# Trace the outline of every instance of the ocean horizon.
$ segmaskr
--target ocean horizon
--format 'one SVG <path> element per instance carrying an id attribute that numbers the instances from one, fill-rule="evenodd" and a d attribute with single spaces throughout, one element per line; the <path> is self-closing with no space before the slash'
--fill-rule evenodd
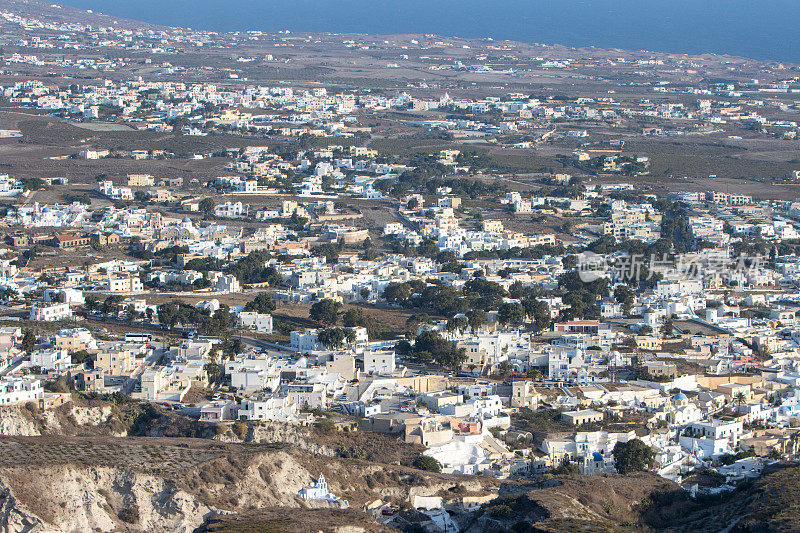
<path id="1" fill-rule="evenodd" d="M 508 0 L 497 2 L 482 0 L 408 0 L 401 2 L 381 0 L 228 0 L 68 0 L 65 5 L 156 24 L 223 32 L 243 30 L 385 34 L 430 33 L 453 37 L 506 39 L 525 42 L 696 54 L 706 53 L 729 54 L 764 60 L 800 63 L 800 39 L 795 38 L 800 19 L 800 3 L 796 0 L 614 0 Z"/>

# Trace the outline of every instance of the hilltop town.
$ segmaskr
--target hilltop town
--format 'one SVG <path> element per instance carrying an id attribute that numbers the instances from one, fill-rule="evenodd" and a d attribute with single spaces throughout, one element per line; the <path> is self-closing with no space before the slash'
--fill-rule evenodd
<path id="1" fill-rule="evenodd" d="M 793 531 L 800 522 L 796 487 L 800 449 L 800 168 L 798 130 L 800 67 L 738 58 L 587 49 L 422 35 L 383 36 L 244 32 L 226 34 L 153 26 L 41 2 L 0 2 L 0 484 L 3 531 L 235 531 L 242 523 L 275 531 L 476 531 L 648 530 Z"/>

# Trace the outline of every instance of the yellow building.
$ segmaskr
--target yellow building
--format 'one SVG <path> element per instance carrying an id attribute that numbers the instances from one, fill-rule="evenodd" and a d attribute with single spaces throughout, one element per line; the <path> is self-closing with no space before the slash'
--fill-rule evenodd
<path id="1" fill-rule="evenodd" d="M 127 177 L 127 186 L 146 187 L 153 187 L 155 183 L 153 176 L 145 174 L 132 174 Z"/>
<path id="2" fill-rule="evenodd" d="M 111 349 L 98 352 L 95 364 L 95 369 L 100 369 L 105 371 L 107 375 L 116 376 L 123 376 L 128 375 L 135 369 L 135 355 L 128 350 L 120 349 Z"/>

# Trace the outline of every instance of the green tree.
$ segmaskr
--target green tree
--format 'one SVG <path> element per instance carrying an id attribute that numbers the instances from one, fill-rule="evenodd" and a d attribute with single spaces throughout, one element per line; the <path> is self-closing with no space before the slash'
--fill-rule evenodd
<path id="1" fill-rule="evenodd" d="M 488 314 L 484 310 L 480 309 L 473 309 L 466 313 L 469 325 L 472 331 L 475 332 L 483 326 L 488 323 Z"/>
<path id="2" fill-rule="evenodd" d="M 565 457 L 563 461 L 552 471 L 556 475 L 570 475 L 579 473 L 579 468 L 577 464 L 570 462 L 569 458 Z"/>
<path id="3" fill-rule="evenodd" d="M 291 216 L 289 220 L 289 225 L 296 229 L 301 230 L 305 227 L 308 222 L 307 218 L 301 216 L 295 211 Z"/>
<path id="4" fill-rule="evenodd" d="M 215 201 L 211 198 L 205 198 L 199 202 L 199 209 L 202 214 L 207 217 L 213 214 L 216 207 Z"/>
<path id="5" fill-rule="evenodd" d="M 655 462 L 655 454 L 652 448 L 638 438 L 625 442 L 617 442 L 612 452 L 615 460 L 617 472 L 621 474 L 626 475 L 640 471 L 648 470 L 654 466 Z"/>
<path id="6" fill-rule="evenodd" d="M 36 344 L 36 335 L 30 330 L 25 330 L 21 341 L 21 345 L 24 351 L 29 354 L 32 352 Z"/>
<path id="7" fill-rule="evenodd" d="M 507 361 L 503 361 L 498 364 L 497 373 L 498 376 L 503 379 L 507 378 L 511 373 L 512 369 L 511 364 Z"/>
<path id="8" fill-rule="evenodd" d="M 420 455 L 415 458 L 413 462 L 413 466 L 418 469 L 437 473 L 441 472 L 441 464 L 435 458 L 423 455 Z"/>
<path id="9" fill-rule="evenodd" d="M 526 315 L 524 307 L 519 303 L 514 302 L 512 303 L 505 303 L 500 306 L 498 314 L 500 322 L 505 325 L 518 325 L 524 322 Z"/>
<path id="10" fill-rule="evenodd" d="M 211 286 L 211 282 L 204 274 L 204 276 L 193 281 L 192 284 L 193 289 L 202 289 L 207 288 Z"/>
<path id="11" fill-rule="evenodd" d="M 355 307 L 350 309 L 349 309 L 343 314 L 342 319 L 343 325 L 348 328 L 363 327 L 367 329 L 367 333 L 370 338 L 374 338 L 378 335 L 381 325 L 375 317 L 364 312 L 364 310 L 359 307 Z"/>
<path id="12" fill-rule="evenodd" d="M 208 376 L 210 382 L 214 383 L 218 382 L 221 376 L 222 372 L 219 363 L 211 361 L 204 365 L 204 369 Z"/>
<path id="13" fill-rule="evenodd" d="M 451 332 L 458 330 L 459 331 L 465 331 L 469 326 L 469 321 L 467 317 L 462 315 L 452 318 L 447 321 L 447 330 Z"/>
<path id="14" fill-rule="evenodd" d="M 521 302 L 526 311 L 526 314 L 532 319 L 536 331 L 539 332 L 549 328 L 551 321 L 551 315 L 549 305 L 544 301 L 533 298 L 526 298 Z"/>
<path id="15" fill-rule="evenodd" d="M 135 306 L 131 304 L 127 308 L 127 313 L 130 321 L 136 321 L 141 315 L 141 313 L 135 309 Z"/>
<path id="16" fill-rule="evenodd" d="M 736 410 L 741 410 L 741 405 L 746 402 L 746 395 L 741 391 L 736 394 L 735 399 L 738 409 Z"/>
<path id="17" fill-rule="evenodd" d="M 245 311 L 252 311 L 260 313 L 270 313 L 276 309 L 276 305 L 275 301 L 272 297 L 271 293 L 263 292 L 257 295 L 252 301 L 247 303 L 244 308 Z"/>
<path id="18" fill-rule="evenodd" d="M 339 254 L 337 249 L 335 245 L 329 243 L 318 246 L 311 248 L 311 255 L 325 257 L 327 264 L 337 264 L 339 259 Z"/>
<path id="19" fill-rule="evenodd" d="M 179 308 L 179 304 L 172 302 L 171 302 L 157 306 L 157 311 L 159 323 L 171 330 L 177 324 L 180 319 Z"/>
<path id="20" fill-rule="evenodd" d="M 101 307 L 101 310 L 104 316 L 107 317 L 111 314 L 115 314 L 119 311 L 119 306 L 122 300 L 122 297 L 118 295 L 109 295 L 104 301 Z"/>
<path id="21" fill-rule="evenodd" d="M 282 282 L 282 278 L 280 274 L 274 266 L 265 266 L 266 262 L 271 259 L 271 255 L 265 251 L 260 250 L 252 252 L 229 267 L 227 272 L 232 275 L 236 276 L 241 283 L 267 283 L 271 286 L 279 286 Z"/>
<path id="22" fill-rule="evenodd" d="M 339 349 L 343 344 L 347 337 L 345 329 L 336 327 L 337 328 L 329 328 L 320 330 L 318 334 L 318 341 L 329 349 Z"/>
<path id="23" fill-rule="evenodd" d="M 477 277 L 468 281 L 463 288 L 463 294 L 466 296 L 473 296 L 475 300 L 474 306 L 487 311 L 493 309 L 497 309 L 502 303 L 504 297 L 508 296 L 507 291 L 499 284 L 495 282 L 489 281 L 481 277 Z"/>
<path id="24" fill-rule="evenodd" d="M 622 306 L 624 315 L 629 315 L 634 301 L 635 293 L 629 286 L 620 284 L 614 290 L 614 298 Z"/>
<path id="25" fill-rule="evenodd" d="M 458 368 L 466 359 L 466 354 L 464 348 L 457 348 L 455 344 L 445 339 L 436 331 L 423 331 L 416 338 L 411 353 L 411 357 L 419 363 L 424 364 L 434 362 L 442 366 L 450 368 Z"/>
<path id="26" fill-rule="evenodd" d="M 338 313 L 342 305 L 338 302 L 331 299 L 323 299 L 313 304 L 310 309 L 309 316 L 314 321 L 327 325 L 335 325 L 338 320 Z"/>

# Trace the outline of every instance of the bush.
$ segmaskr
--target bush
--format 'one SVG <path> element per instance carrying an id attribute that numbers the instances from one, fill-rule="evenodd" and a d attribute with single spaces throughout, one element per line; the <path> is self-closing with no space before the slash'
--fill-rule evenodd
<path id="1" fill-rule="evenodd" d="M 558 467 L 553 470 L 553 473 L 557 475 L 570 475 L 579 473 L 579 468 L 577 464 L 571 462 L 566 458 Z"/>
<path id="2" fill-rule="evenodd" d="M 56 380 L 47 382 L 44 385 L 45 390 L 56 393 L 63 393 L 70 392 L 69 387 L 64 377 L 58 377 Z"/>
<path id="3" fill-rule="evenodd" d="M 244 421 L 238 420 L 232 426 L 233 433 L 240 439 L 244 440 L 247 435 L 248 429 L 247 425 Z"/>
<path id="4" fill-rule="evenodd" d="M 337 456 L 348 459 L 365 459 L 367 454 L 362 447 L 356 446 L 347 447 L 345 446 L 339 446 L 337 449 Z"/>
<path id="5" fill-rule="evenodd" d="M 488 510 L 489 515 L 494 518 L 500 519 L 504 519 L 508 518 L 513 515 L 513 509 L 509 506 L 505 504 L 500 504 L 491 506 Z"/>
<path id="6" fill-rule="evenodd" d="M 124 416 L 125 432 L 128 435 L 137 435 L 142 436 L 146 435 L 152 422 L 161 416 L 159 412 L 150 404 L 147 404 L 133 408 L 127 411 Z"/>
<path id="7" fill-rule="evenodd" d="M 137 506 L 125 508 L 119 511 L 118 516 L 122 521 L 127 523 L 132 524 L 138 523 L 139 519 L 139 511 Z"/>
<path id="8" fill-rule="evenodd" d="M 465 486 L 459 483 L 455 485 L 449 489 L 448 490 L 454 494 L 459 495 L 463 495 L 467 493 L 467 490 Z"/>
<path id="9" fill-rule="evenodd" d="M 336 429 L 334 422 L 328 418 L 321 418 L 314 423 L 314 427 L 321 433 L 324 435 L 329 435 L 333 433 Z"/>
<path id="10" fill-rule="evenodd" d="M 425 455 L 421 455 L 414 459 L 413 466 L 418 469 L 437 473 L 441 472 L 441 464 L 434 458 Z"/>

